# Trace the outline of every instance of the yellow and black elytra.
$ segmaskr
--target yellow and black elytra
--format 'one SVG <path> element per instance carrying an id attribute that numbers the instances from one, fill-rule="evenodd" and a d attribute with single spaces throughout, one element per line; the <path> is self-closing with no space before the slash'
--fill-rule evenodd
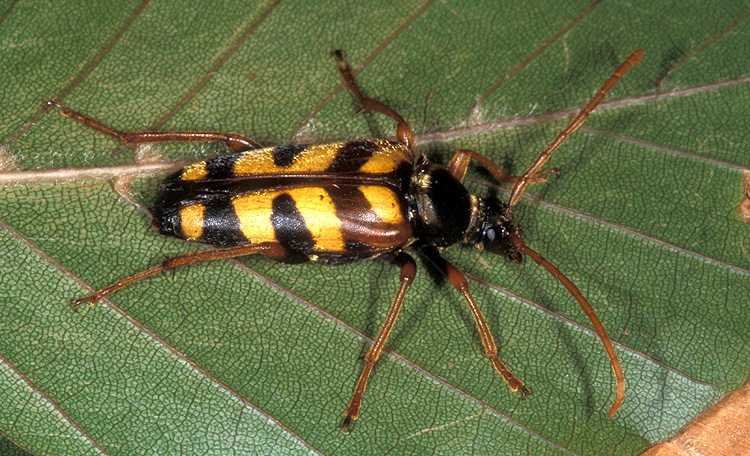
<path id="1" fill-rule="evenodd" d="M 495 342 L 461 272 L 440 256 L 441 249 L 460 243 L 468 243 L 519 262 L 525 254 L 549 271 L 578 301 L 590 319 L 605 348 L 616 379 L 616 396 L 607 416 L 615 414 L 624 399 L 624 375 L 608 335 L 579 289 L 553 265 L 525 244 L 521 238 L 521 228 L 512 216 L 512 208 L 529 183 L 543 182 L 557 170 L 539 170 L 561 143 L 586 120 L 626 71 L 641 61 L 643 51 L 638 49 L 626 59 L 588 103 L 521 177 L 511 177 L 488 159 L 471 150 L 459 150 L 446 168 L 414 154 L 411 128 L 399 114 L 382 103 L 362 95 L 340 51 L 333 51 L 344 81 L 363 109 L 381 113 L 396 121 L 396 141 L 375 139 L 320 145 L 290 145 L 265 148 L 240 135 L 215 132 L 118 132 L 50 100 L 48 107 L 56 107 L 64 114 L 129 145 L 154 142 L 221 141 L 235 153 L 193 164 L 167 177 L 152 209 L 152 224 L 162 234 L 213 245 L 220 249 L 179 256 L 117 282 L 73 303 L 75 308 L 86 302 L 95 304 L 109 294 L 156 273 L 198 262 L 258 253 L 278 261 L 291 263 L 314 261 L 330 264 L 343 264 L 379 257 L 389 260 L 401 267 L 401 284 L 383 326 L 365 358 L 366 364 L 345 413 L 344 428 L 357 418 L 369 375 L 383 348 L 396 319 L 407 290 L 416 275 L 416 263 L 405 249 L 420 253 L 444 272 L 452 285 L 464 296 L 476 321 L 485 353 L 512 390 L 528 395 L 530 391 L 498 358 Z M 472 158 L 490 172 L 502 184 L 514 184 L 508 205 L 495 197 L 483 198 L 468 192 L 462 182 Z"/>
<path id="2" fill-rule="evenodd" d="M 285 247 L 285 253 L 279 260 L 291 263 L 311 260 L 334 264 L 363 260 L 391 252 L 394 246 L 404 246 L 413 239 L 413 227 L 409 220 L 409 206 L 401 195 L 407 192 L 412 168 L 407 149 L 400 143 L 383 140 L 367 140 L 312 146 L 282 146 L 227 155 L 192 165 L 169 177 L 153 208 L 153 222 L 160 233 L 222 247 L 229 247 L 247 244 L 278 243 Z"/>

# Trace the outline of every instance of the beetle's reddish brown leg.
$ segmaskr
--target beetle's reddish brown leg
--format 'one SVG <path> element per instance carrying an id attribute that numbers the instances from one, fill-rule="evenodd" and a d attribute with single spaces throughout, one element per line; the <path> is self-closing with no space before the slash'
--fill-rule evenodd
<path id="1" fill-rule="evenodd" d="M 513 374 L 498 357 L 497 347 L 487 324 L 478 306 L 469 291 L 468 282 L 463 274 L 455 267 L 441 256 L 437 250 L 433 247 L 423 247 L 421 250 L 429 260 L 439 268 L 447 277 L 449 281 L 464 297 L 470 308 L 475 319 L 483 346 L 487 357 L 489 357 L 496 370 L 503 378 L 513 391 L 520 390 L 525 397 L 531 394 L 522 381 Z"/>
<path id="2" fill-rule="evenodd" d="M 400 252 L 393 262 L 401 266 L 400 280 L 401 284 L 383 325 L 378 335 L 370 349 L 365 356 L 366 365 L 359 379 L 348 407 L 345 412 L 345 418 L 340 427 L 348 428 L 352 420 L 357 419 L 362 399 L 371 370 L 377 361 L 396 320 L 405 296 L 408 286 L 412 283 L 416 273 L 416 265 L 414 259 L 406 253 Z"/>
<path id="3" fill-rule="evenodd" d="M 282 259 L 286 254 L 286 248 L 276 243 L 262 243 L 229 248 L 192 253 L 171 258 L 166 260 L 160 265 L 133 275 L 119 281 L 104 288 L 89 296 L 72 302 L 75 311 L 82 303 L 90 302 L 92 306 L 112 293 L 130 285 L 149 276 L 199 262 L 225 258 L 231 258 L 258 253 L 274 259 Z"/>
<path id="4" fill-rule="evenodd" d="M 464 149 L 460 149 L 454 156 L 448 168 L 449 172 L 457 179 L 462 182 L 468 169 L 469 162 L 473 159 L 478 162 L 494 176 L 500 183 L 509 185 L 516 184 L 521 178 L 517 176 L 512 176 L 487 158 L 472 150 Z M 537 183 L 546 182 L 548 175 L 552 174 L 559 175 L 559 170 L 553 167 L 552 169 L 544 170 L 535 174 L 529 178 L 528 183 Z"/>
<path id="5" fill-rule="evenodd" d="M 536 175 L 538 171 L 554 152 L 567 138 L 571 134 L 583 124 L 592 112 L 604 99 L 607 94 L 616 84 L 625 72 L 626 72 L 633 66 L 639 64 L 645 51 L 638 49 L 631 54 L 614 72 L 608 79 L 602 87 L 592 98 L 587 104 L 575 117 L 564 130 L 560 132 L 547 149 L 540 154 L 535 161 L 524 173 L 512 189 L 509 205 L 514 206 L 528 184 L 532 176 Z"/>
<path id="6" fill-rule="evenodd" d="M 356 97 L 360 104 L 362 109 L 381 113 L 391 118 L 397 122 L 396 131 L 397 139 L 411 150 L 413 145 L 412 132 L 408 124 L 401 115 L 394 110 L 383 103 L 367 97 L 363 96 L 357 85 L 350 68 L 344 59 L 342 51 L 335 50 L 330 54 L 337 59 L 339 63 L 339 71 L 352 94 Z"/>
<path id="7" fill-rule="evenodd" d="M 63 115 L 83 123 L 91 128 L 124 142 L 125 146 L 144 143 L 189 141 L 194 142 L 215 142 L 222 141 L 231 150 L 235 152 L 241 152 L 261 148 L 259 144 L 252 140 L 241 135 L 216 132 L 199 131 L 195 132 L 153 132 L 149 131 L 121 132 L 112 129 L 92 119 L 70 109 L 54 101 L 48 101 L 45 109 L 52 107 L 59 109 Z"/>

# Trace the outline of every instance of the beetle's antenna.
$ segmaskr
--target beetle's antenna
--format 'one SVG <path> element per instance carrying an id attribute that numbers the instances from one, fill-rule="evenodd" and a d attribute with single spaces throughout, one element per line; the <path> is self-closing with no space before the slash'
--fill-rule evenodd
<path id="1" fill-rule="evenodd" d="M 527 169 L 514 186 L 511 193 L 509 204 L 512 207 L 517 201 L 523 193 L 526 187 L 530 182 L 530 178 L 535 175 L 552 154 L 567 138 L 571 134 L 583 124 L 592 112 L 604 99 L 607 94 L 616 84 L 624 73 L 628 71 L 632 66 L 639 64 L 644 53 L 643 49 L 638 49 L 631 54 L 613 73 L 601 88 L 575 117 L 564 130 L 561 131 L 546 150 L 540 154 L 532 165 Z"/>
<path id="2" fill-rule="evenodd" d="M 616 381 L 616 395 L 615 400 L 607 415 L 610 418 L 615 414 L 623 402 L 625 389 L 624 380 L 624 375 L 616 353 L 609 337 L 604 327 L 596 315 L 593 309 L 576 285 L 569 279 L 556 267 L 538 253 L 527 246 L 521 238 L 509 232 L 508 236 L 515 249 L 530 257 L 538 264 L 542 266 L 564 285 L 567 290 L 575 297 L 592 323 L 597 334 L 601 340 L 611 363 L 611 365 Z"/>

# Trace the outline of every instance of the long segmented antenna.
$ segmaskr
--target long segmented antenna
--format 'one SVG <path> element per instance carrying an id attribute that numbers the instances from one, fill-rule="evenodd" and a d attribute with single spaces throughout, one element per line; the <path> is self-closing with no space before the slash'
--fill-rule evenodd
<path id="1" fill-rule="evenodd" d="M 523 193 L 530 180 L 531 176 L 535 175 L 556 149 L 577 129 L 584 123 L 591 113 L 604 99 L 607 94 L 617 83 L 623 74 L 629 70 L 630 68 L 639 64 L 644 53 L 643 49 L 638 49 L 631 54 L 614 72 L 608 79 L 602 87 L 592 98 L 587 104 L 575 117 L 565 129 L 560 132 L 547 149 L 540 154 L 532 165 L 527 169 L 514 186 L 511 193 L 509 204 L 512 208 Z"/>
<path id="2" fill-rule="evenodd" d="M 608 355 L 616 381 L 616 396 L 613 404 L 607 414 L 610 419 L 617 411 L 623 402 L 625 389 L 623 371 L 611 341 L 604 327 L 595 314 L 593 309 L 581 292 L 559 269 L 535 251 L 528 247 L 521 238 L 513 234 L 509 234 L 509 238 L 515 249 L 528 256 L 538 264 L 542 266 L 554 277 L 561 282 L 568 291 L 578 302 L 590 320 Z M 517 181 L 512 190 L 509 203 L 511 207 L 517 202 L 534 175 L 536 175 L 552 154 L 570 135 L 584 123 L 594 109 L 603 101 L 607 94 L 617 83 L 625 72 L 639 64 L 644 54 L 643 49 L 638 49 L 631 54 L 611 75 L 601 88 L 574 118 L 565 129 L 558 134 L 547 149 L 540 154 L 534 162 Z"/>
<path id="3" fill-rule="evenodd" d="M 596 332 L 600 339 L 609 358 L 616 381 L 616 395 L 615 400 L 607 415 L 610 419 L 615 414 L 623 402 L 625 389 L 624 376 L 619 360 L 609 337 L 603 325 L 595 314 L 593 309 L 581 292 L 561 271 L 538 253 L 527 246 L 522 239 L 515 235 L 509 233 L 509 237 L 515 249 L 528 256 L 538 264 L 544 267 L 550 274 L 562 283 L 567 290 L 574 296 L 592 323 Z"/>

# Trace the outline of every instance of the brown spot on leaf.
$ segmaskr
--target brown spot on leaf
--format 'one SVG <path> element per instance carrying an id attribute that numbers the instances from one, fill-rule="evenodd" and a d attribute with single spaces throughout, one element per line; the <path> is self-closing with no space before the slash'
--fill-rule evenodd
<path id="1" fill-rule="evenodd" d="M 750 170 L 743 170 L 744 193 L 744 197 L 738 209 L 738 215 L 741 220 L 745 223 L 750 222 Z"/>
<path id="2" fill-rule="evenodd" d="M 750 454 L 750 382 L 746 382 L 743 388 L 728 395 L 689 424 L 676 435 L 670 439 L 645 451 L 641 456 L 675 456 L 679 455 L 690 456 L 729 456 Z"/>
<path id="3" fill-rule="evenodd" d="M 6 146 L 0 146 L 0 171 L 14 171 L 17 169 L 14 157 L 10 154 Z"/>

